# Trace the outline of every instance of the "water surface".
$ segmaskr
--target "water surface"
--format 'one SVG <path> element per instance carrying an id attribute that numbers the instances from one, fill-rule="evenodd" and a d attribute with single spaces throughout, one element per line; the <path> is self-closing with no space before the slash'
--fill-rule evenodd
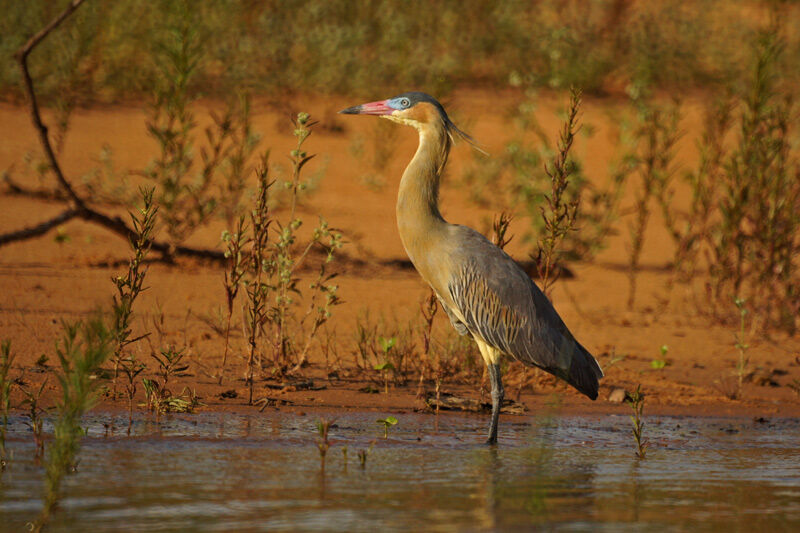
<path id="1" fill-rule="evenodd" d="M 628 416 L 578 417 L 502 417 L 500 447 L 483 446 L 486 417 L 450 415 L 434 415 L 395 414 L 399 421 L 385 441 L 375 420 L 388 413 L 342 413 L 329 434 L 332 442 L 323 471 L 317 446 L 316 415 L 267 412 L 253 415 L 205 414 L 175 416 L 160 421 L 138 420 L 127 437 L 125 416 L 97 415 L 86 418 L 88 437 L 83 440 L 77 472 L 66 478 L 63 500 L 49 531 L 521 531 L 531 529 L 569 531 L 790 531 L 800 527 L 800 420 L 792 419 L 769 420 L 665 417 L 648 417 L 645 432 L 652 444 L 646 460 L 635 458 Z M 0 480 L 1 530 L 19 531 L 36 516 L 41 506 L 43 468 L 35 463 L 33 443 L 21 417 L 14 417 L 9 430 L 9 447 L 15 456 Z M 368 451 L 365 467 L 360 466 L 358 450 Z"/>

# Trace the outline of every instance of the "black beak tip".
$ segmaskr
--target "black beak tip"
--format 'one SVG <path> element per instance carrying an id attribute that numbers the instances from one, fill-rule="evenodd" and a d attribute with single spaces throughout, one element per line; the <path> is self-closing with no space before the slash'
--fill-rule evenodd
<path id="1" fill-rule="evenodd" d="M 360 113 L 362 106 L 358 105 L 359 106 L 355 106 L 344 109 L 340 111 L 339 110 L 339 114 L 360 114 Z"/>

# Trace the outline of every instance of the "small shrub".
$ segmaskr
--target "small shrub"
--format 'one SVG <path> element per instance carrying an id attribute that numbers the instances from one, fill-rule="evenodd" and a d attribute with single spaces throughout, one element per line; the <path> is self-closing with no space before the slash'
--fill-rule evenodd
<path id="1" fill-rule="evenodd" d="M 526 99 L 515 111 L 514 132 L 501 155 L 491 158 L 476 155 L 474 163 L 466 168 L 461 179 L 470 190 L 470 199 L 479 205 L 498 211 L 510 212 L 517 211 L 531 226 L 521 237 L 528 242 L 543 245 L 542 254 L 550 247 L 547 243 L 555 234 L 562 245 L 553 249 L 548 272 L 548 278 L 554 266 L 572 260 L 589 260 L 605 246 L 606 239 L 611 233 L 627 172 L 616 172 L 609 187 L 603 189 L 593 186 L 584 173 L 581 161 L 570 148 L 579 129 L 586 135 L 591 135 L 590 125 L 577 126 L 579 98 L 576 91 L 565 114 L 568 128 L 554 148 L 536 118 L 535 93 L 529 90 L 526 94 Z M 581 230 L 561 232 L 565 222 L 571 218 L 569 226 Z M 536 141 L 532 143 L 525 139 L 533 132 Z M 498 194 L 496 190 L 508 190 L 508 195 Z M 546 225 L 559 220 L 559 227 Z M 543 264 L 547 262 L 543 254 L 541 258 Z M 579 203 L 583 206 L 578 213 L 577 207 Z M 551 200 L 559 204 L 548 205 Z"/>
<path id="2" fill-rule="evenodd" d="M 800 279 L 796 258 L 800 252 L 800 168 L 792 140 L 794 107 L 779 68 L 783 49 L 787 46 L 778 16 L 774 23 L 758 32 L 752 48 L 753 57 L 748 86 L 718 101 L 707 113 L 705 132 L 701 142 L 701 159 L 699 168 L 687 176 L 694 197 L 687 211 L 678 210 L 667 198 L 664 210 L 669 229 L 677 244 L 675 262 L 680 278 L 689 280 L 695 267 L 703 268 L 710 279 L 701 308 L 720 321 L 732 321 L 729 303 L 734 297 L 746 299 L 766 327 L 777 327 L 794 334 L 800 314 Z M 732 143 L 724 143 L 737 127 L 738 131 Z"/>
<path id="3" fill-rule="evenodd" d="M 96 399 L 97 382 L 96 375 L 113 352 L 114 334 L 108 328 L 100 314 L 88 320 L 71 323 L 63 322 L 63 335 L 56 348 L 60 368 L 56 375 L 61 389 L 61 396 L 56 404 L 57 416 L 54 425 L 53 439 L 50 444 L 46 467 L 46 486 L 43 508 L 34 526 L 34 531 L 40 531 L 48 523 L 60 497 L 60 488 L 64 475 L 74 467 L 83 431 L 80 425 L 82 416 L 92 405 Z"/>
<path id="4" fill-rule="evenodd" d="M 116 400 L 116 386 L 120 365 L 123 359 L 128 359 L 129 369 L 136 366 L 135 356 L 131 354 L 124 355 L 124 351 L 127 347 L 143 337 L 132 337 L 132 331 L 131 327 L 133 312 L 133 306 L 139 294 L 145 290 L 144 281 L 147 270 L 143 267 L 143 263 L 149 251 L 153 237 L 158 208 L 153 201 L 153 189 L 141 189 L 143 205 L 138 214 L 130 213 L 131 220 L 135 234 L 130 239 L 130 243 L 133 253 L 128 265 L 128 269 L 124 276 L 114 276 L 112 280 L 117 290 L 112 302 L 113 326 L 112 331 L 115 337 L 115 342 L 113 358 L 114 364 L 113 389 L 112 397 Z"/>
<path id="5" fill-rule="evenodd" d="M 661 105 L 654 103 L 648 96 L 636 95 L 634 100 L 637 110 L 638 125 L 634 131 L 633 152 L 627 157 L 633 162 L 633 174 L 639 177 L 639 184 L 634 204 L 634 220 L 629 229 L 631 241 L 629 255 L 629 288 L 627 305 L 630 310 L 634 307 L 637 287 L 637 278 L 645 236 L 653 206 L 658 199 L 664 195 L 673 176 L 674 168 L 675 146 L 681 134 L 678 128 L 680 117 L 680 107 L 677 102 Z"/>
<path id="6" fill-rule="evenodd" d="M 272 216 L 269 200 L 273 184 L 267 178 L 267 160 L 265 155 L 257 172 L 259 183 L 255 209 L 251 212 L 250 235 L 243 242 L 250 242 L 250 253 L 245 262 L 246 273 L 236 273 L 247 287 L 248 305 L 246 322 L 249 348 L 246 379 L 250 388 L 251 403 L 255 372 L 262 369 L 260 341 L 264 338 L 269 339 L 272 350 L 272 375 L 282 375 L 299 370 L 306 362 L 308 353 L 321 328 L 331 316 L 333 307 L 340 304 L 337 285 L 331 282 L 336 276 L 328 271 L 337 251 L 342 245 L 342 235 L 321 218 L 307 243 L 301 247 L 296 246 L 298 228 L 302 226 L 302 219 L 296 215 L 300 193 L 307 186 L 302 177 L 302 170 L 313 157 L 305 151 L 304 144 L 312 132 L 313 122 L 307 113 L 299 113 L 293 123 L 296 145 L 290 154 L 292 165 L 292 178 L 284 183 L 290 194 L 289 221 L 284 223 Z M 302 292 L 299 286 L 298 271 L 310 257 L 312 251 L 322 249 L 324 257 L 317 270 L 317 276 L 311 284 L 307 311 L 303 314 L 295 312 Z M 270 243 L 270 228 L 276 228 L 275 239 Z M 242 239 L 243 230 L 237 238 Z"/>
<path id="7" fill-rule="evenodd" d="M 577 122 L 581 99 L 581 91 L 573 88 L 565 122 L 557 146 L 557 153 L 550 166 L 545 166 L 545 172 L 551 183 L 551 192 L 545 195 L 545 204 L 541 208 L 541 216 L 543 224 L 542 236 L 538 244 L 537 263 L 543 293 L 549 296 L 549 290 L 556 277 L 554 270 L 560 245 L 575 228 L 581 196 L 572 194 L 569 198 L 567 192 L 570 176 L 575 166 L 570 160 L 570 150 L 578 127 Z M 502 243 L 503 235 L 498 235 L 498 241 Z"/>
<path id="8" fill-rule="evenodd" d="M 223 355 L 219 370 L 218 383 L 222 386 L 229 348 L 229 344 L 231 329 L 231 324 L 235 302 L 246 271 L 246 262 L 244 248 L 250 241 L 247 232 L 246 220 L 244 216 L 240 216 L 235 232 L 231 233 L 227 231 L 223 232 L 222 239 L 226 246 L 225 256 L 229 267 L 224 276 L 224 285 L 226 293 L 227 315 L 224 332 L 225 344 Z"/>
<path id="9" fill-rule="evenodd" d="M 185 352 L 169 347 L 157 353 L 150 353 L 157 364 L 156 379 L 143 378 L 142 382 L 145 389 L 148 409 L 156 413 L 157 417 L 162 413 L 175 412 L 191 412 L 197 404 L 194 394 L 185 389 L 178 395 L 173 394 L 169 387 L 171 379 L 186 376 L 189 364 L 184 362 Z"/>
<path id="10" fill-rule="evenodd" d="M 739 357 L 736 364 L 737 382 L 737 397 L 741 399 L 742 393 L 742 388 L 744 377 L 746 373 L 749 362 L 749 358 L 747 352 L 750 345 L 746 343 L 745 324 L 748 311 L 745 305 L 746 301 L 736 297 L 735 304 L 739 311 L 740 318 L 739 329 L 735 337 L 735 347 L 738 352 Z"/>

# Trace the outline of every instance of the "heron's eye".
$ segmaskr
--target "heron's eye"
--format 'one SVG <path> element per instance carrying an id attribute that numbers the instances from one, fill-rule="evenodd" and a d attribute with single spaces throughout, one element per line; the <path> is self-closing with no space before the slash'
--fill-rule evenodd
<path id="1" fill-rule="evenodd" d="M 410 106 L 410 100 L 407 98 L 402 98 L 400 101 L 401 106 L 404 108 L 406 108 Z"/>

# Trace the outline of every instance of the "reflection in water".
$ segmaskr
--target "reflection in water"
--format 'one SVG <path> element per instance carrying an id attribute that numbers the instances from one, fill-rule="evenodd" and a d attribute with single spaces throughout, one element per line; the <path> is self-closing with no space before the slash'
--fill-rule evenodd
<path id="1" fill-rule="evenodd" d="M 127 418 L 98 415 L 86 420 L 90 433 L 83 443 L 79 472 L 67 478 L 61 510 L 54 518 L 52 531 L 202 530 L 207 531 L 292 530 L 404 531 L 429 530 L 524 530 L 530 528 L 682 530 L 686 529 L 783 530 L 800 525 L 800 422 L 792 419 L 757 425 L 745 420 L 660 418 L 648 427 L 654 447 L 643 462 L 635 458 L 627 417 L 507 419 L 499 448 L 483 446 L 485 420 L 481 417 L 441 415 L 439 431 L 432 432 L 433 416 L 402 414 L 388 439 L 377 438 L 376 413 L 344 413 L 332 429 L 325 471 L 321 472 L 315 418 L 282 413 L 254 415 L 204 414 L 169 417 L 158 423 L 137 419 L 130 438 L 125 436 Z M 16 532 L 35 516 L 40 507 L 42 468 L 34 465 L 34 447 L 21 418 L 12 419 L 8 442 L 15 459 L 4 473 L 0 493 L 3 528 Z M 375 441 L 364 469 L 359 466 L 355 451 L 367 449 Z M 348 469 L 343 448 L 350 449 Z"/>

